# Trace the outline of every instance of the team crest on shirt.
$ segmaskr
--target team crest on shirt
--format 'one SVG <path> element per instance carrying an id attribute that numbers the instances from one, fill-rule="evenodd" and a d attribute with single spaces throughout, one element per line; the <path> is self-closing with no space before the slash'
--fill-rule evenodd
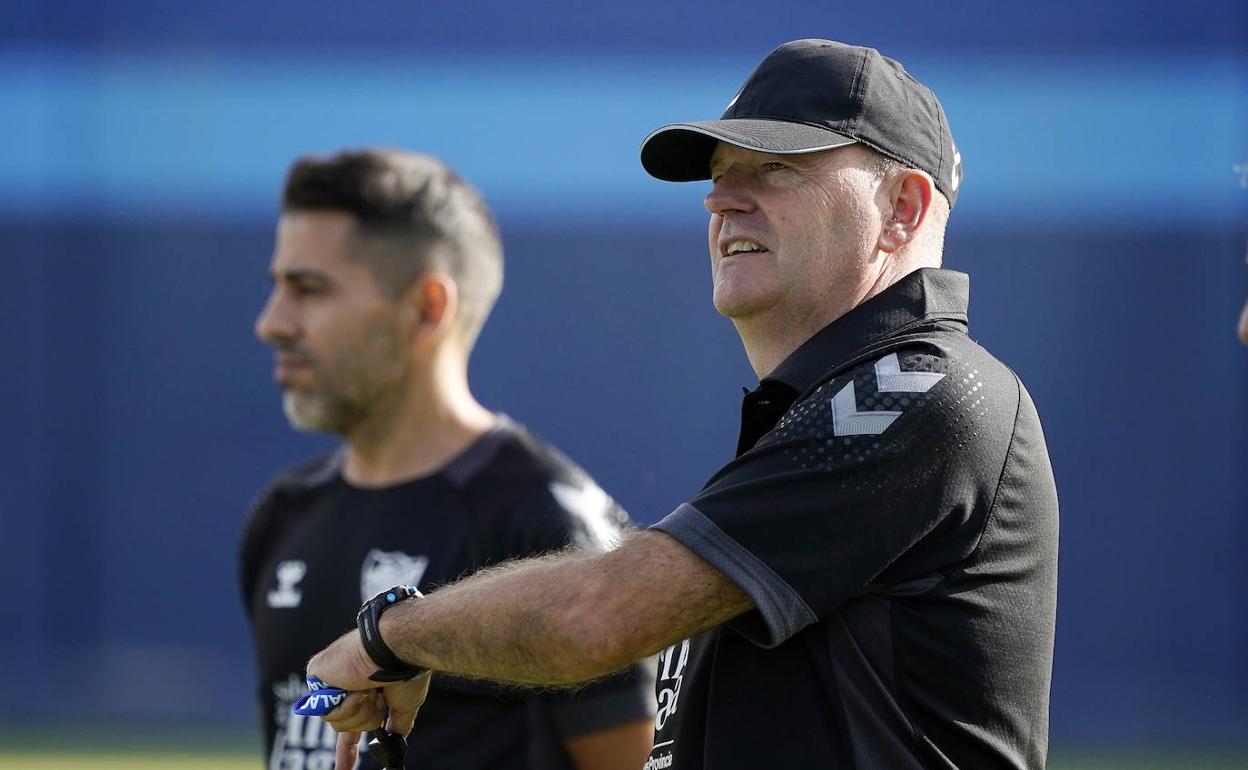
<path id="1" fill-rule="evenodd" d="M 294 608 L 300 606 L 302 594 L 296 587 L 306 574 L 307 568 L 305 562 L 297 560 L 287 560 L 279 563 L 276 568 L 277 588 L 268 592 L 266 597 L 269 608 Z"/>
<path id="2" fill-rule="evenodd" d="M 362 564 L 361 577 L 361 593 L 362 601 L 367 601 L 380 592 L 395 586 L 404 584 L 418 586 L 427 568 L 429 560 L 425 555 L 413 556 L 397 551 L 389 552 L 374 548 L 368 552 Z"/>

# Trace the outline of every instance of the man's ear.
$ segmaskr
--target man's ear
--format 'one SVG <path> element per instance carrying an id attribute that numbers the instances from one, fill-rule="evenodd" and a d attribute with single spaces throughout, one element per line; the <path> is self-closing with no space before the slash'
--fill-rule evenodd
<path id="1" fill-rule="evenodd" d="M 888 199 L 892 214 L 884 221 L 878 244 L 879 250 L 888 253 L 895 253 L 914 239 L 927 216 L 935 187 L 929 177 L 915 170 L 905 170 L 889 182 Z"/>
<path id="2" fill-rule="evenodd" d="M 447 275 L 440 273 L 425 273 L 405 293 L 404 302 L 411 311 L 410 320 L 414 338 L 419 342 L 430 342 L 440 340 L 450 332 L 458 311 L 458 294 L 456 282 Z"/>

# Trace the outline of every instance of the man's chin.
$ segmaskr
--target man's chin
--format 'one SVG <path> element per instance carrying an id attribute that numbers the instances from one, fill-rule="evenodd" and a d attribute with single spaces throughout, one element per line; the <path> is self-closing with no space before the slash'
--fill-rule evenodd
<path id="1" fill-rule="evenodd" d="M 323 401 L 315 397 L 288 390 L 284 392 L 282 401 L 284 413 L 290 425 L 297 430 L 311 432 L 319 432 L 328 430 L 326 409 Z"/>
<path id="2" fill-rule="evenodd" d="M 735 322 L 747 321 L 769 309 L 773 303 L 770 297 L 746 295 L 742 293 L 717 292 L 713 297 L 713 305 L 719 314 Z"/>
<path id="3" fill-rule="evenodd" d="M 712 304 L 720 314 L 735 321 L 748 319 L 765 312 L 777 305 L 782 296 L 783 287 L 777 284 L 773 277 L 759 274 L 762 271 L 752 271 L 747 269 L 748 265 L 736 265 L 736 270 L 722 270 L 720 274 L 714 277 L 712 291 Z"/>

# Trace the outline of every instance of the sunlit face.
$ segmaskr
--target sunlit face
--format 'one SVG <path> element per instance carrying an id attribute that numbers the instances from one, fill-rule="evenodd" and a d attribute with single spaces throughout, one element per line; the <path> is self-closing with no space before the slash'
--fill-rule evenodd
<path id="1" fill-rule="evenodd" d="M 704 202 L 711 215 L 708 232 L 715 309 L 738 322 L 769 313 L 784 321 L 796 321 L 818 315 L 831 305 L 847 311 L 869 277 L 868 267 L 876 255 L 882 216 L 876 200 L 878 181 L 872 153 L 855 145 L 824 152 L 801 155 L 778 155 L 747 150 L 720 142 L 710 162 L 712 187 Z"/>
<path id="2" fill-rule="evenodd" d="M 287 418 L 295 428 L 347 435 L 370 417 L 382 411 L 401 393 L 408 376 L 410 358 L 399 304 L 383 295 L 369 267 L 347 257 L 347 249 L 358 243 L 351 238 L 354 218 L 339 211 L 286 212 L 278 222 L 276 246 L 270 269 L 274 287 L 254 326 L 258 338 L 274 347 L 274 379 L 284 393 L 283 404 Z"/>

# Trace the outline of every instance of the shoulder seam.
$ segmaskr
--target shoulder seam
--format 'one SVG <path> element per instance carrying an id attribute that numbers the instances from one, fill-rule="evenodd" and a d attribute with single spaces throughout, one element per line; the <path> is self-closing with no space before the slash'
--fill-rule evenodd
<path id="1" fill-rule="evenodd" d="M 481 472 L 501 453 L 509 440 L 515 440 L 515 434 L 505 430 L 498 430 L 483 435 L 460 455 L 452 460 L 450 464 L 442 469 L 442 474 L 452 486 L 462 491 L 467 489 Z"/>
<path id="2" fill-rule="evenodd" d="M 924 353 L 917 349 L 926 340 L 902 339 L 891 337 L 855 351 L 842 363 L 837 365 L 833 371 L 837 372 L 830 377 L 822 375 L 794 400 L 795 404 L 805 401 L 821 387 L 857 370 L 858 368 L 874 362 L 887 355 L 894 353 L 912 352 Z M 948 357 L 936 356 L 943 359 Z M 960 335 L 966 337 L 965 333 Z"/>
<path id="3" fill-rule="evenodd" d="M 1016 406 L 1011 433 L 1001 468 L 982 528 L 978 534 L 975 544 L 970 553 L 975 554 L 979 548 L 996 508 L 1002 486 L 1005 473 L 1014 452 L 1020 415 L 1023 402 L 1022 384 L 1018 375 L 1007 367 L 1016 382 Z"/>

